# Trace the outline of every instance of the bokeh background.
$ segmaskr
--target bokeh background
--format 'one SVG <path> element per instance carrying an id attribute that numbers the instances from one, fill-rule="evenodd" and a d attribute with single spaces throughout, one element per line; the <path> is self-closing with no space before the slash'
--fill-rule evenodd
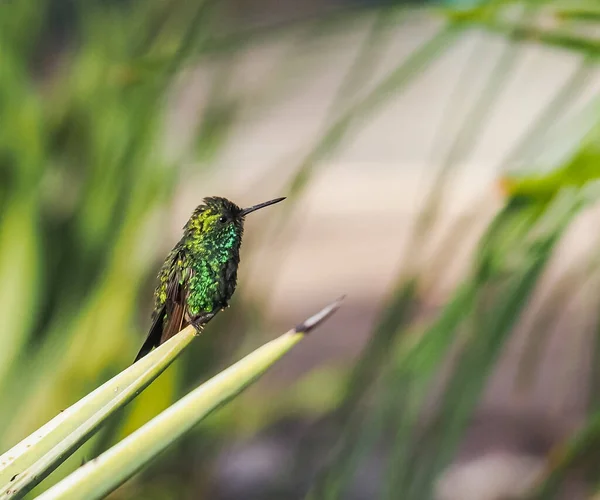
<path id="1" fill-rule="evenodd" d="M 349 0 L 310 1 L 172 0 L 125 1 L 5 0 L 0 3 L 0 443 L 4 450 L 131 363 L 148 329 L 156 272 L 194 207 L 206 196 L 221 194 L 244 206 L 282 195 L 289 200 L 248 219 L 238 289 L 231 305 L 173 366 L 38 488 L 32 497 L 146 422 L 190 389 L 340 295 L 348 295 L 341 310 L 250 389 L 215 414 L 110 497 L 156 499 L 401 499 L 476 500 L 520 498 L 537 485 L 544 496 L 557 484 L 565 498 L 589 498 L 597 484 L 599 263 L 596 179 L 600 177 L 599 104 L 600 7 L 596 1 L 449 1 L 444 3 Z"/>

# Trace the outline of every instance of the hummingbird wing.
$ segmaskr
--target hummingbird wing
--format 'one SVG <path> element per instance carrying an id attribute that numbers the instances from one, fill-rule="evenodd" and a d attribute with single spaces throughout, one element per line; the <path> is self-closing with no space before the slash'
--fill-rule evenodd
<path id="1" fill-rule="evenodd" d="M 159 345 L 163 343 L 176 334 L 189 324 L 189 318 L 187 312 L 187 298 L 189 290 L 189 280 L 193 275 L 193 271 L 191 267 L 186 265 L 176 266 L 176 267 L 168 287 L 167 292 L 168 299 L 167 301 L 166 320 L 164 324 L 160 338 Z M 185 263 L 185 255 L 178 255 L 178 262 Z"/>
<path id="2" fill-rule="evenodd" d="M 185 319 L 185 284 L 179 277 L 175 282 L 174 289 L 172 293 L 172 298 L 167 303 L 166 320 L 164 323 L 158 345 L 163 343 L 176 334 L 188 324 Z"/>
<path id="3" fill-rule="evenodd" d="M 187 288 L 187 282 L 191 274 L 191 269 L 187 272 L 182 272 L 181 267 L 176 264 L 182 261 L 184 257 L 181 252 L 173 252 L 166 264 L 166 268 L 168 279 L 166 294 L 166 299 L 161 307 L 155 311 L 153 323 L 147 337 L 134 362 L 134 363 L 146 355 L 155 347 L 157 347 L 176 334 L 188 324 L 186 320 L 185 291 Z"/>

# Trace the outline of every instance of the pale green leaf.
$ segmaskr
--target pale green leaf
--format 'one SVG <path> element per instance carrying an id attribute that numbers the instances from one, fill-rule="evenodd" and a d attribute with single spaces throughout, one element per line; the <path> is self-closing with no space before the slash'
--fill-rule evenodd
<path id="1" fill-rule="evenodd" d="M 0 457 L 0 498 L 19 498 L 41 481 L 92 435 L 107 418 L 130 401 L 166 369 L 179 354 L 195 337 L 195 329 L 190 326 L 134 364 L 64 411 Z"/>
<path id="2" fill-rule="evenodd" d="M 304 337 L 306 333 L 315 327 L 333 313 L 340 304 L 338 300 L 293 329 L 263 346 L 200 386 L 119 443 L 98 457 L 83 466 L 40 496 L 39 500 L 62 499 L 81 499 L 90 500 L 104 497 L 141 469 L 158 454 L 193 427 L 197 423 L 214 410 L 230 400 L 259 377 Z"/>

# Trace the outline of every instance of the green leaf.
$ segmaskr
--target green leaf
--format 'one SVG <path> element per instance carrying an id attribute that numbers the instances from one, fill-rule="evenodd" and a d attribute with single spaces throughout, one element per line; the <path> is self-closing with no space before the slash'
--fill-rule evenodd
<path id="1" fill-rule="evenodd" d="M 600 20 L 600 6 L 595 0 L 567 0 L 569 1 L 556 2 L 553 4 L 555 17 L 561 20 L 572 20 L 595 21 Z"/>
<path id="2" fill-rule="evenodd" d="M 507 176 L 501 179 L 502 187 L 511 198 L 519 197 L 546 203 L 553 199 L 565 186 L 579 188 L 598 181 L 600 177 L 600 169 L 598 161 L 600 160 L 600 149 L 597 143 L 598 131 L 594 130 L 590 135 L 583 146 L 561 167 L 545 173 L 515 176 Z"/>
<path id="3" fill-rule="evenodd" d="M 67 458 L 97 430 L 104 421 L 136 396 L 164 371 L 179 354 L 194 339 L 196 331 L 190 326 L 140 360 L 64 411 L 0 457 L 0 498 L 20 498 L 34 487 Z"/>
<path id="4" fill-rule="evenodd" d="M 339 307 L 341 298 L 293 329 L 258 349 L 196 389 L 106 452 L 83 466 L 40 496 L 40 500 L 60 499 L 62 498 L 91 500 L 101 498 L 115 489 L 142 468 L 158 454 L 210 413 L 234 397 L 259 377 L 272 365 L 302 339 L 305 335 L 328 317 Z"/>

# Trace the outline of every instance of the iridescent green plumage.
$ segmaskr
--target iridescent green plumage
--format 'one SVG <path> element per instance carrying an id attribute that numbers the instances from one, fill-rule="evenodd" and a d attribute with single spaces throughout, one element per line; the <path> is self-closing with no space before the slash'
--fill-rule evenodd
<path id="1" fill-rule="evenodd" d="M 184 227 L 184 235 L 167 257 L 158 277 L 159 283 L 155 292 L 155 307 L 153 313 L 153 323 L 147 338 L 138 355 L 136 361 L 188 325 L 193 324 L 198 331 L 219 311 L 226 307 L 235 290 L 237 279 L 237 270 L 245 216 L 251 212 L 278 202 L 285 198 L 280 198 L 244 210 L 225 198 L 212 197 L 205 199 L 203 204 L 198 206 Z"/>

